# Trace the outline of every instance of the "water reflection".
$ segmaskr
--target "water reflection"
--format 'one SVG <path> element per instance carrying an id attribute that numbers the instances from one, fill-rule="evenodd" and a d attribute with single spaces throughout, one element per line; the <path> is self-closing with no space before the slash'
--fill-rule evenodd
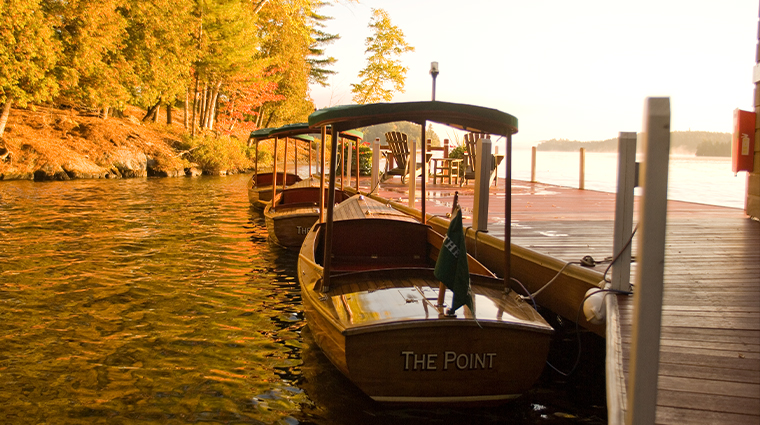
<path id="1" fill-rule="evenodd" d="M 555 404 L 558 392 L 546 386 L 536 389 L 536 393 L 504 408 L 469 411 L 382 408 L 371 402 L 334 369 L 312 342 L 301 314 L 301 300 L 295 277 L 296 254 L 268 243 L 262 215 L 249 208 L 245 190 L 246 176 L 188 179 L 148 179 L 53 182 L 0 182 L 0 422 L 7 423 L 253 423 L 447 423 L 454 419 L 460 423 L 569 423 L 544 410 L 533 406 Z"/>

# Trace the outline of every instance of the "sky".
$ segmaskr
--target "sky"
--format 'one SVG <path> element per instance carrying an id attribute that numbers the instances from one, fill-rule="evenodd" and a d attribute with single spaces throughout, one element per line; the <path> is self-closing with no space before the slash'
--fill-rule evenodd
<path id="1" fill-rule="evenodd" d="M 324 30 L 342 38 L 326 47 L 326 54 L 338 59 L 329 87 L 311 86 L 311 95 L 318 108 L 352 103 L 351 84 L 359 83 L 358 72 L 366 65 L 365 38 L 373 34 L 368 26 L 373 8 L 386 9 L 393 24 L 404 32 L 405 40 L 416 49 L 398 58 L 408 68 L 405 92 L 394 95 L 393 102 L 431 100 L 432 92 L 431 62 L 438 61 L 440 72 L 436 80 L 436 100 L 477 105 L 501 110 L 518 118 L 519 132 L 513 138 L 515 145 L 534 145 L 541 140 L 560 139 L 595 141 L 618 137 L 620 131 L 641 131 L 646 97 L 670 97 L 672 131 L 732 132 L 733 109 L 754 110 L 754 86 L 752 78 L 758 39 L 759 0 L 629 0 L 363 0 L 358 4 L 340 0 L 319 10 L 321 14 L 333 17 Z M 446 126 L 435 126 L 440 138 L 457 137 Z"/>

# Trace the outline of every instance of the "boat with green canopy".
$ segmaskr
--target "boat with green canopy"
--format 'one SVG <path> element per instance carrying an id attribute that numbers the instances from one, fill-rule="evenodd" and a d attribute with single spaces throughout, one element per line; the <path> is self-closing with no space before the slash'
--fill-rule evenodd
<path id="1" fill-rule="evenodd" d="M 333 199 L 336 180 L 334 165 L 330 169 L 325 216 L 306 236 L 298 258 L 298 274 L 306 320 L 318 344 L 330 361 L 362 391 L 376 401 L 393 404 L 464 405 L 500 403 L 517 397 L 532 386 L 543 370 L 553 330 L 533 307 L 514 292 L 509 274 L 499 278 L 465 251 L 460 215 L 455 215 L 446 237 L 425 224 L 425 178 L 422 182 L 421 220 L 361 194 L 336 205 Z M 435 122 L 468 131 L 506 136 L 509 156 L 511 149 L 511 136 L 517 132 L 517 118 L 497 110 L 469 105 L 433 101 L 341 106 L 317 111 L 309 116 L 309 126 L 330 129 L 334 133 L 361 127 L 397 121 L 409 121 L 420 125 L 420 140 L 425 140 L 426 123 Z M 335 164 L 337 149 L 333 145 L 330 152 L 330 164 Z M 509 270 L 509 253 L 507 249 L 505 270 Z M 506 206 L 512 201 L 507 188 Z M 442 281 L 456 290 L 448 292 Z"/>
<path id="2" fill-rule="evenodd" d="M 265 206 L 264 215 L 269 237 L 272 241 L 287 248 L 299 248 L 310 228 L 314 225 L 323 209 L 323 200 L 327 198 L 319 194 L 326 191 L 321 165 L 319 175 L 312 174 L 311 163 L 311 146 L 314 140 L 313 134 L 320 131 L 311 128 L 305 123 L 284 126 L 269 132 L 269 137 L 282 138 L 293 138 L 296 142 L 296 155 L 299 140 L 308 142 L 309 156 L 309 177 L 272 194 L 271 201 Z M 343 144 L 345 138 L 357 142 L 363 137 L 361 132 L 351 130 L 339 134 L 339 141 Z M 339 203 L 349 197 L 342 189 L 335 188 L 334 202 Z"/>

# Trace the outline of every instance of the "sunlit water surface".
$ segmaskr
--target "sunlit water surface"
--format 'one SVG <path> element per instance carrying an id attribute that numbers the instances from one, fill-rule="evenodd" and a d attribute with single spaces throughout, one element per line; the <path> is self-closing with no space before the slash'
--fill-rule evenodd
<path id="1" fill-rule="evenodd" d="M 549 370 L 534 390 L 507 406 L 477 410 L 388 408 L 375 405 L 343 378 L 314 345 L 304 321 L 295 272 L 296 255 L 269 244 L 262 216 L 249 208 L 245 189 L 247 176 L 160 179 L 90 180 L 37 183 L 25 181 L 0 182 L 0 424 L 122 424 L 145 423 L 361 424 L 604 423 L 603 366 L 589 378 L 563 379 Z M 575 356 L 573 335 L 556 341 L 572 353 L 555 356 L 561 366 L 569 369 Z"/>
<path id="2" fill-rule="evenodd" d="M 691 155 L 670 155 L 668 183 L 668 199 L 739 208 L 743 208 L 746 196 L 746 173 L 742 172 L 737 175 L 731 171 L 731 157 L 698 157 Z M 536 178 L 538 182 L 574 187 L 579 187 L 580 152 L 566 152 L 538 151 L 536 157 Z M 617 153 L 585 152 L 585 188 L 615 193 L 617 189 Z M 529 181 L 531 177 L 531 150 L 520 147 L 513 150 L 513 179 Z M 504 176 L 506 163 L 502 163 L 499 172 Z M 639 155 L 637 160 L 642 162 L 643 156 Z"/>

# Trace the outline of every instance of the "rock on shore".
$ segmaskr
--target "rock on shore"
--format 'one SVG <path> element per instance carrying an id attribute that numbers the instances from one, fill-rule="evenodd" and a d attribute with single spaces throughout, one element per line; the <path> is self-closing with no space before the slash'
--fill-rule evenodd
<path id="1" fill-rule="evenodd" d="M 71 110 L 38 107 L 34 110 L 12 109 L 6 130 L 0 140 L 0 180 L 25 179 L 40 181 L 91 178 L 122 178 L 151 176 L 170 177 L 201 174 L 199 170 L 182 158 L 177 151 L 181 129 L 159 124 L 143 125 L 135 116 L 139 111 L 121 118 L 111 117 L 105 120 L 96 116 L 84 115 Z"/>

